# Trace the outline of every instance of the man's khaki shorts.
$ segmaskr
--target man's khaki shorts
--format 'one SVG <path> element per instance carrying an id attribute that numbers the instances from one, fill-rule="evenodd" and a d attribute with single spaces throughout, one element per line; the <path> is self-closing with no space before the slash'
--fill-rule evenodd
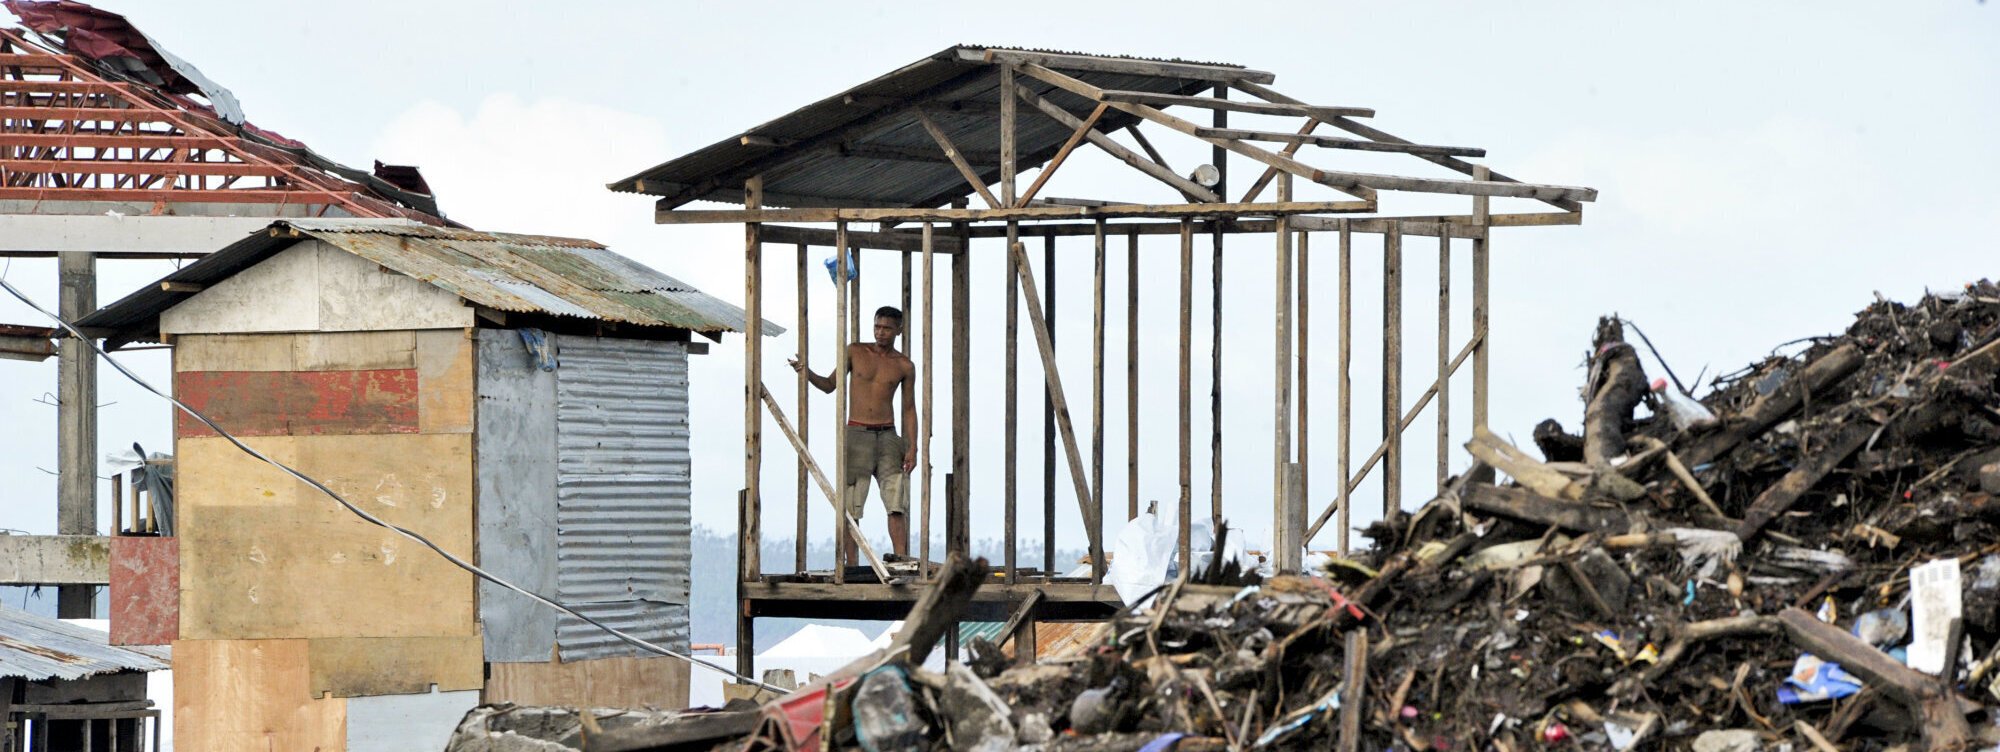
<path id="1" fill-rule="evenodd" d="M 890 514 L 907 514 L 909 506 L 907 492 L 907 475 L 904 469 L 905 443 L 892 429 L 873 430 L 858 426 L 847 426 L 846 430 L 844 496 L 844 506 L 848 514 L 858 520 L 863 517 L 871 476 L 880 487 L 884 507 Z"/>

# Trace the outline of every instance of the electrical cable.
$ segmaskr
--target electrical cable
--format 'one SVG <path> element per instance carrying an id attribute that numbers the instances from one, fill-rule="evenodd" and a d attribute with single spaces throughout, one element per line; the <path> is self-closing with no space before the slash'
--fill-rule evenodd
<path id="1" fill-rule="evenodd" d="M 247 454 L 278 469 L 329 497 L 348 511 L 368 522 L 392 531 L 433 551 L 450 563 L 481 579 L 525 596 L 537 603 L 581 620 L 639 649 L 673 658 L 727 675 L 762 688 L 782 693 L 787 691 L 723 667 L 697 660 L 605 624 L 566 605 L 499 578 L 445 550 L 422 535 L 385 521 L 352 503 L 319 481 L 252 448 L 205 416 L 174 397 L 161 391 L 128 369 L 70 322 L 43 308 L 0 277 L 0 287 L 17 299 L 52 320 L 78 340 L 86 344 L 117 371 L 147 391 L 166 400 Z"/>

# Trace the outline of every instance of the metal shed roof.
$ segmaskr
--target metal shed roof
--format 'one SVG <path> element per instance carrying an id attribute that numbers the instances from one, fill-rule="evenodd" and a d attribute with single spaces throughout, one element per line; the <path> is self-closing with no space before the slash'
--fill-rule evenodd
<path id="1" fill-rule="evenodd" d="M 999 125 L 991 114 L 999 108 L 1000 66 L 986 61 L 989 52 L 1030 54 L 1050 59 L 1050 65 L 1103 89 L 1189 95 L 1209 90 L 1220 80 L 1235 76 L 1268 82 L 1270 74 L 1233 65 L 960 45 L 953 47 L 724 140 L 609 185 L 612 190 L 661 196 L 662 210 L 698 200 L 742 204 L 742 181 L 756 174 L 764 175 L 764 205 L 791 208 L 859 206 L 934 207 L 974 193 L 956 168 L 942 160 L 942 152 L 911 109 L 921 105 L 989 184 L 998 180 Z M 1051 159 L 1074 130 L 1023 105 L 1017 118 L 1017 146 L 1023 170 Z M 1070 93 L 1024 76 L 1015 83 L 1082 119 L 1092 106 Z M 1160 63 L 1187 76 L 1079 69 L 1060 63 L 1060 59 L 1087 66 L 1090 61 L 1142 61 Z M 1108 133 L 1135 122 L 1136 117 L 1114 110 L 1102 116 L 1098 129 Z"/>
<path id="2" fill-rule="evenodd" d="M 0 607 L 0 677 L 15 677 L 38 681 L 52 679 L 73 680 L 95 675 L 131 671 L 147 672 L 171 668 L 162 651 L 110 646 L 107 633 L 39 616 L 17 609 Z"/>
<path id="3" fill-rule="evenodd" d="M 167 290 L 169 282 L 192 283 L 196 288 L 210 286 L 297 243 L 314 238 L 402 274 L 436 286 L 480 306 L 500 311 L 574 317 L 633 325 L 681 329 L 707 333 L 743 331 L 743 310 L 585 239 L 494 233 L 416 224 L 401 225 L 335 220 L 283 220 L 197 261 L 82 319 L 78 325 L 117 344 L 156 338 L 160 313 L 197 293 Z M 784 328 L 767 321 L 762 326 L 767 336 L 784 332 Z"/>

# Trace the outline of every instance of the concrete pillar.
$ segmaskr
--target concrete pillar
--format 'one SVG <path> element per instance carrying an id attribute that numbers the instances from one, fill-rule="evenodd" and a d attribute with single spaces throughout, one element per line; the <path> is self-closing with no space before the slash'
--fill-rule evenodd
<path id="1" fill-rule="evenodd" d="M 96 535 L 96 529 L 97 359 L 88 342 L 64 336 L 58 352 L 58 492 L 57 533 L 67 535 Z M 95 259 L 91 252 L 71 251 L 59 253 L 59 315 L 72 322 L 96 310 Z M 66 585 L 58 588 L 58 617 L 63 618 L 93 618 L 95 587 L 87 585 Z"/>

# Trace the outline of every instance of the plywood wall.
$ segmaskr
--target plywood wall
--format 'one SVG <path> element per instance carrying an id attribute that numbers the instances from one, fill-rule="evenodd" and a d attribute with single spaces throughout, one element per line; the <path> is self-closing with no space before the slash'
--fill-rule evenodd
<path id="1" fill-rule="evenodd" d="M 345 698 L 478 689 L 484 681 L 473 577 L 419 544 L 361 519 L 311 487 L 240 450 L 199 422 L 183 419 L 176 424 L 180 604 L 176 658 L 177 737 L 183 749 L 345 749 Z M 473 554 L 472 350 L 467 329 L 251 334 L 187 334 L 176 338 L 175 383 L 180 396 L 259 451 L 318 480 L 369 514 L 427 537 L 446 551 L 470 561 Z M 366 312 L 344 308 L 336 313 L 350 321 Z M 386 309 L 393 298 L 375 297 L 372 304 Z"/>
<path id="2" fill-rule="evenodd" d="M 664 657 L 620 657 L 566 662 L 491 663 L 483 700 L 487 703 L 508 702 L 525 705 L 544 705 L 590 708 L 636 708 L 647 707 L 677 709 L 687 706 L 690 666 L 683 661 Z"/>

